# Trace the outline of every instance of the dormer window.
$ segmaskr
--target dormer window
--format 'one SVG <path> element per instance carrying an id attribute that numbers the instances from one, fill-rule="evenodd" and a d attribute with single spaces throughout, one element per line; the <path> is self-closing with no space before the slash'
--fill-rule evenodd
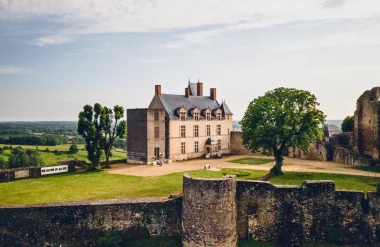
<path id="1" fill-rule="evenodd" d="M 206 111 L 206 119 L 207 121 L 211 121 L 211 111 Z"/>
<path id="2" fill-rule="evenodd" d="M 180 120 L 182 121 L 186 121 L 186 108 L 185 110 L 184 108 L 180 110 Z"/>
<path id="3" fill-rule="evenodd" d="M 222 112 L 219 108 L 216 112 L 215 110 L 215 115 L 217 120 L 221 120 L 222 118 Z"/>
<path id="4" fill-rule="evenodd" d="M 200 117 L 200 113 L 198 109 L 194 109 L 192 114 L 193 114 L 194 119 L 195 121 L 199 121 Z"/>

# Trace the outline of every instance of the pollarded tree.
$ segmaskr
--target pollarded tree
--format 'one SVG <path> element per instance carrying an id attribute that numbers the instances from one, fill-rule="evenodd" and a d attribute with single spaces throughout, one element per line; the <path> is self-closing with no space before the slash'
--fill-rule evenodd
<path id="1" fill-rule="evenodd" d="M 354 130 L 354 116 L 347 116 L 344 120 L 341 127 L 343 132 L 353 132 Z"/>
<path id="2" fill-rule="evenodd" d="M 126 122 L 127 121 L 123 120 L 124 116 L 124 107 L 116 105 L 113 110 L 106 107 L 103 108 L 102 118 L 102 124 L 105 135 L 105 143 L 104 148 L 106 159 L 106 167 L 109 167 L 108 162 L 109 164 L 109 158 L 111 154 L 111 150 L 114 142 L 117 138 L 124 138 L 126 131 Z"/>
<path id="3" fill-rule="evenodd" d="M 285 150 L 291 147 L 300 149 L 306 152 L 309 150 L 310 143 L 322 138 L 323 133 L 322 129 L 325 122 L 325 117 L 322 111 L 317 109 L 318 103 L 316 97 L 308 91 L 299 90 L 290 88 L 278 88 L 268 92 L 263 96 L 256 98 L 250 103 L 241 122 L 243 134 L 243 143 L 254 152 L 263 151 L 273 153 L 276 161 L 275 165 L 271 171 L 274 175 L 278 175 L 282 174 L 283 155 Z"/>
<path id="4" fill-rule="evenodd" d="M 93 107 L 89 105 L 85 105 L 82 112 L 79 113 L 78 129 L 77 130 L 79 135 L 80 135 L 85 139 L 86 145 L 85 145 L 88 155 L 88 159 L 90 160 L 92 169 L 96 168 L 100 169 L 100 160 L 104 145 L 105 139 L 103 133 L 103 126 L 101 118 L 102 116 L 103 108 L 100 104 L 96 103 Z"/>

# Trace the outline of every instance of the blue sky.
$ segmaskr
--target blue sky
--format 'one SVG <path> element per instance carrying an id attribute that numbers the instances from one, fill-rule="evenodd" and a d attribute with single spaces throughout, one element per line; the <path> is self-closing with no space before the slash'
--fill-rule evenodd
<path id="1" fill-rule="evenodd" d="M 1 0 L 0 8 L 0 121 L 75 120 L 83 105 L 98 102 L 109 107 L 118 104 L 126 108 L 147 108 L 154 93 L 154 84 L 161 84 L 163 93 L 183 94 L 189 78 L 194 82 L 201 78 L 207 96 L 211 87 L 216 87 L 219 100 L 225 99 L 237 119 L 241 119 L 250 101 L 269 90 L 282 86 L 308 90 L 316 95 L 328 119 L 341 119 L 354 113 L 356 100 L 364 91 L 380 85 L 380 1 L 376 0 L 223 0 L 131 0 L 127 1 L 107 0 L 65 0 Z"/>

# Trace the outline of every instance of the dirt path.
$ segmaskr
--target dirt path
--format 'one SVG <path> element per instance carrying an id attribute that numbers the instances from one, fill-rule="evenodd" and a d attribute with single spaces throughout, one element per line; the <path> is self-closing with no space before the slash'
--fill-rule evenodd
<path id="1" fill-rule="evenodd" d="M 241 155 L 237 156 L 231 156 L 220 159 L 213 159 L 207 160 L 203 159 L 179 162 L 177 162 L 170 164 L 164 164 L 161 168 L 160 166 L 156 167 L 149 165 L 134 165 L 120 164 L 112 165 L 112 169 L 106 171 L 111 174 L 118 174 L 140 176 L 159 176 L 179 172 L 204 169 L 204 164 L 209 164 L 212 168 L 216 168 L 217 165 L 221 165 L 222 168 L 237 168 L 241 169 L 264 170 L 268 171 L 273 167 L 274 162 L 261 165 L 246 165 L 230 163 L 229 161 L 241 158 L 249 157 L 264 158 L 268 158 L 267 156 L 253 155 L 252 156 L 246 155 Z M 305 160 L 289 158 L 285 157 L 284 162 L 283 170 L 286 171 L 311 172 L 356 175 L 376 177 L 380 177 L 380 173 L 362 171 L 349 168 L 349 167 L 343 164 L 331 162 Z"/>

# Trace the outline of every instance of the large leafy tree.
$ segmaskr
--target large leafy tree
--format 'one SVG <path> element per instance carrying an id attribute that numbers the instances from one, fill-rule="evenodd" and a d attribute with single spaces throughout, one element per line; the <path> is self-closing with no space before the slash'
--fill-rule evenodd
<path id="1" fill-rule="evenodd" d="M 118 138 L 124 138 L 126 131 L 126 122 L 127 121 L 123 120 L 124 116 L 124 107 L 116 105 L 113 110 L 106 107 L 104 107 L 102 117 L 101 116 L 103 128 L 105 136 L 105 142 L 104 149 L 106 157 L 106 167 L 109 167 L 108 162 L 109 164 L 109 158 L 111 155 L 111 151 L 114 141 Z"/>
<path id="2" fill-rule="evenodd" d="M 104 145 L 105 139 L 103 133 L 103 126 L 102 122 L 101 117 L 103 111 L 103 107 L 97 103 L 93 107 L 89 105 L 84 105 L 83 110 L 79 114 L 78 128 L 77 130 L 79 135 L 81 135 L 85 140 L 86 145 L 85 145 L 88 155 L 88 159 L 90 160 L 92 169 L 96 168 L 100 169 L 100 160 Z"/>
<path id="3" fill-rule="evenodd" d="M 347 116 L 344 120 L 341 127 L 342 127 L 342 131 L 345 132 L 353 132 L 354 130 L 354 117 L 352 116 Z"/>
<path id="4" fill-rule="evenodd" d="M 271 172 L 275 175 L 282 174 L 283 155 L 286 150 L 291 147 L 300 149 L 306 152 L 308 151 L 311 143 L 322 138 L 323 133 L 322 129 L 325 122 L 325 117 L 322 111 L 317 109 L 318 103 L 316 97 L 308 91 L 299 90 L 290 88 L 278 88 L 268 92 L 263 96 L 256 98 L 250 103 L 241 122 L 243 134 L 243 143 L 254 152 L 263 151 L 273 153 L 276 163 Z"/>

